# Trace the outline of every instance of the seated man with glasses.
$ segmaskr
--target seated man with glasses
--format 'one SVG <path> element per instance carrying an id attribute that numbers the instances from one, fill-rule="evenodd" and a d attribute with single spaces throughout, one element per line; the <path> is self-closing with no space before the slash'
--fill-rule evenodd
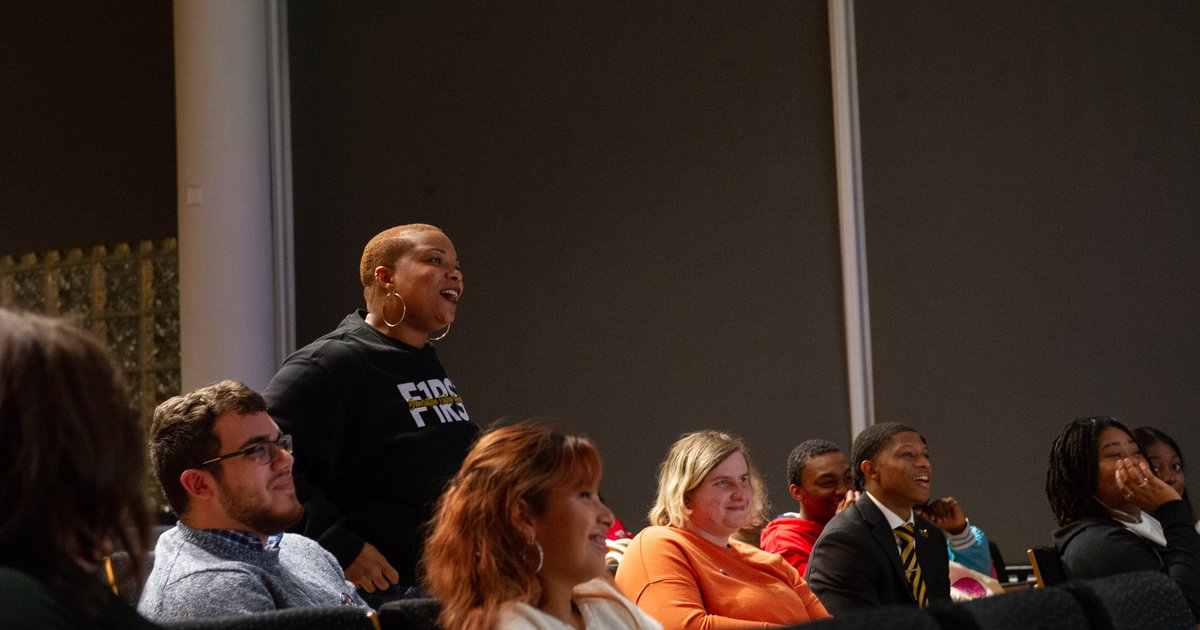
<path id="1" fill-rule="evenodd" d="M 264 398 L 240 382 L 223 381 L 162 402 L 155 411 L 151 429 L 150 450 L 154 472 L 179 523 L 159 537 L 155 550 L 154 564 L 137 609 L 145 616 L 158 621 L 227 615 L 301 606 L 351 605 L 366 608 L 334 557 L 315 542 L 298 534 L 280 533 L 298 522 L 304 512 L 297 499 L 292 479 L 292 443 L 266 412 Z"/>

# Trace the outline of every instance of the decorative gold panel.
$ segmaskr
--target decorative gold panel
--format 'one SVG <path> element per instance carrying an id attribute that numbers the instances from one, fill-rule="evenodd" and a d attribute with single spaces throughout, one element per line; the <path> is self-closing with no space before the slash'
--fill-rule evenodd
<path id="1" fill-rule="evenodd" d="M 80 249 L 47 252 L 39 258 L 36 254 L 0 257 L 0 306 L 73 319 L 107 344 L 125 378 L 132 402 L 139 411 L 143 422 L 147 424 L 157 403 L 180 392 L 180 341 L 177 242 L 171 237 L 160 242 L 141 241 L 135 251 L 127 244 L 118 244 L 110 251 L 103 246 L 95 246 L 86 254 Z"/>

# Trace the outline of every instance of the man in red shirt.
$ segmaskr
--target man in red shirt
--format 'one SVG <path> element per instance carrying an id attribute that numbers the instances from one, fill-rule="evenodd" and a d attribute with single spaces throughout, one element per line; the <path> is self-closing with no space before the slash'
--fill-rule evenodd
<path id="1" fill-rule="evenodd" d="M 780 554 L 804 576 L 812 547 L 826 525 L 833 516 L 857 500 L 859 493 L 854 491 L 851 471 L 843 453 L 836 444 L 821 438 L 802 442 L 789 455 L 787 467 L 790 494 L 799 503 L 799 512 L 785 513 L 768 523 L 761 533 L 761 548 L 766 551 Z"/>

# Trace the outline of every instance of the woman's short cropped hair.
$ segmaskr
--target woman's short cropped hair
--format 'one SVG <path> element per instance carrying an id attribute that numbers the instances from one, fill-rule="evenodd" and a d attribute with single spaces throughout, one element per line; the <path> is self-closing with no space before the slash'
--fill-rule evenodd
<path id="1" fill-rule="evenodd" d="M 89 333 L 65 321 L 0 309 L 0 507 L 0 561 L 60 588 L 90 612 L 103 594 L 99 580 L 79 570 L 79 563 L 98 565 L 114 548 L 128 551 L 140 571 L 152 524 L 145 488 L 146 455 L 144 437 L 119 373 L 105 347 Z"/>
<path id="2" fill-rule="evenodd" d="M 442 601 L 441 626 L 447 630 L 494 628 L 502 604 L 516 600 L 537 607 L 541 596 L 538 546 L 521 531 L 521 513 L 527 509 L 538 515 L 544 513 L 553 490 L 595 484 L 601 476 L 601 461 L 591 441 L 585 437 L 559 434 L 543 426 L 524 423 L 489 430 L 479 438 L 440 498 L 423 555 L 426 588 Z"/>
<path id="3" fill-rule="evenodd" d="M 409 233 L 423 231 L 441 231 L 438 227 L 426 224 L 415 223 L 393 227 L 379 233 L 370 239 L 364 248 L 360 263 L 360 279 L 364 288 L 364 297 L 369 300 L 371 288 L 375 285 L 375 269 L 381 266 L 390 268 L 405 251 L 412 246 L 412 241 L 406 237 Z"/>
<path id="4" fill-rule="evenodd" d="M 698 487 L 706 476 L 732 454 L 739 452 L 745 457 L 748 468 L 752 493 L 749 503 L 750 525 L 757 525 L 765 520 L 767 507 L 765 486 L 759 473 L 752 461 L 747 447 L 740 438 L 720 431 L 706 430 L 684 434 L 672 446 L 659 468 L 657 498 L 649 513 L 649 522 L 653 525 L 682 527 L 691 515 L 691 509 L 687 505 L 687 495 Z"/>
<path id="5" fill-rule="evenodd" d="M 1046 492 L 1054 518 L 1061 525 L 1089 516 L 1107 516 L 1107 510 L 1096 498 L 1099 459 L 1097 444 L 1100 435 L 1106 428 L 1117 428 L 1128 434 L 1133 440 L 1133 433 L 1117 419 L 1107 416 L 1094 416 L 1074 420 L 1065 426 L 1056 438 L 1050 451 L 1046 481 Z"/>

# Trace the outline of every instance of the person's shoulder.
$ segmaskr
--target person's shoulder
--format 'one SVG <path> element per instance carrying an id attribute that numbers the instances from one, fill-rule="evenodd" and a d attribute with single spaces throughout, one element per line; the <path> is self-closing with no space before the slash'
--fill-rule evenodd
<path id="1" fill-rule="evenodd" d="M 635 536 L 634 541 L 642 546 L 651 545 L 658 545 L 666 543 L 685 543 L 687 539 L 686 533 L 681 529 L 673 527 L 656 525 L 647 527 L 642 530 Z"/>
<path id="2" fill-rule="evenodd" d="M 520 601 L 510 601 L 502 605 L 499 611 L 495 627 L 498 630 L 539 630 L 557 627 L 551 623 L 553 619 L 533 606 Z"/>
<path id="3" fill-rule="evenodd" d="M 768 537 L 780 534 L 804 534 L 814 532 L 818 533 L 824 529 L 824 525 L 820 523 L 789 514 L 779 516 L 767 523 L 760 536 L 764 539 Z"/>
<path id="4" fill-rule="evenodd" d="M 607 598 L 616 597 L 623 597 L 619 591 L 609 578 L 601 576 L 577 585 L 573 589 L 573 597 L 578 598 L 601 597 Z"/>
<path id="5" fill-rule="evenodd" d="M 792 528 L 797 522 L 804 521 L 795 513 L 784 513 L 768 521 L 762 530 L 765 532 L 781 528 Z"/>
<path id="6" fill-rule="evenodd" d="M 672 564 L 681 558 L 691 556 L 696 546 L 682 529 L 666 526 L 650 526 L 640 531 L 629 544 L 620 564 L 638 565 L 644 567 L 648 565 Z M 618 567 L 618 576 L 622 572 Z"/>
<path id="7" fill-rule="evenodd" d="M 1086 516 L 1072 521 L 1060 527 L 1053 532 L 1053 538 L 1061 553 L 1064 549 L 1074 542 L 1099 540 L 1114 537 L 1123 537 L 1126 533 L 1135 536 L 1113 519 L 1107 517 L 1093 516 Z"/>
<path id="8" fill-rule="evenodd" d="M 857 503 L 835 515 L 820 533 L 814 543 L 812 552 L 813 556 L 831 553 L 835 553 L 834 549 L 846 551 L 874 546 L 871 542 L 874 538 L 873 527 L 869 516 L 863 513 L 864 506 L 862 502 L 870 500 L 863 498 Z M 877 517 L 883 519 L 881 514 Z M 874 504 L 869 507 L 874 509 Z"/>
<path id="9" fill-rule="evenodd" d="M 77 609 L 47 585 L 33 576 L 11 567 L 0 566 L 0 628 L 35 628 L 53 630 L 95 627 L 150 628 L 155 627 L 114 597 L 100 605 L 103 619 L 88 621 Z"/>
<path id="10" fill-rule="evenodd" d="M 661 537 L 670 533 L 671 528 L 666 526 L 656 525 L 652 525 L 644 528 L 637 533 L 633 538 L 637 539 L 647 540 Z"/>
<path id="11" fill-rule="evenodd" d="M 234 543 L 217 538 L 205 532 L 196 530 L 182 530 L 166 547 L 161 546 L 156 550 L 153 571 L 159 573 L 164 583 L 172 585 L 182 582 L 202 580 L 258 579 L 263 574 L 266 561 L 258 561 L 258 554 L 248 553 Z"/>
<path id="12" fill-rule="evenodd" d="M 378 357 L 391 355 L 401 351 L 381 338 L 356 314 L 351 314 L 337 329 L 311 342 L 288 356 L 262 393 L 273 413 L 279 412 L 277 407 L 284 403 L 288 405 L 303 405 L 306 398 L 301 392 L 311 395 L 323 392 L 322 388 L 353 388 L 365 370 L 371 370 L 379 361 Z"/>
<path id="13" fill-rule="evenodd" d="M 869 521 L 872 516 L 872 512 L 882 518 L 882 515 L 870 499 L 864 496 L 850 506 L 834 516 L 824 528 L 822 535 L 848 530 L 853 531 L 865 531 L 870 529 Z"/>
<path id="14" fill-rule="evenodd" d="M 159 550 L 165 550 L 180 543 L 182 532 L 181 524 L 177 521 L 176 525 L 170 527 L 162 531 L 156 536 L 155 543 L 155 554 L 159 553 Z"/>
<path id="15" fill-rule="evenodd" d="M 41 581 L 26 573 L 13 567 L 0 565 L 0 585 L 4 585 L 4 591 L 19 589 L 25 591 L 32 591 L 43 590 L 46 588 Z"/>
<path id="16" fill-rule="evenodd" d="M 572 597 L 583 611 L 589 627 L 596 625 L 607 628 L 639 628 L 661 630 L 661 625 L 655 620 L 642 611 L 620 592 L 611 579 L 601 576 L 578 585 L 572 590 Z"/>
<path id="17" fill-rule="evenodd" d="M 286 547 L 300 549 L 322 549 L 319 543 L 311 538 L 298 533 L 286 532 L 280 535 L 280 548 Z"/>
<path id="18" fill-rule="evenodd" d="M 1107 563 L 1112 559 L 1132 549 L 1140 549 L 1149 543 L 1113 519 L 1099 516 L 1089 516 L 1077 519 L 1057 529 L 1053 535 L 1054 544 L 1060 556 L 1070 571 L 1083 575 L 1087 571 L 1086 566 L 1099 562 Z"/>
<path id="19" fill-rule="evenodd" d="M 1068 574 L 1078 578 L 1102 577 L 1113 573 L 1161 566 L 1161 557 L 1153 548 L 1155 544 L 1139 536 L 1111 518 L 1090 516 L 1075 520 L 1054 532 L 1055 547 Z"/>
<path id="20" fill-rule="evenodd" d="M 226 587 L 230 583 L 249 583 L 258 584 L 263 582 L 267 572 L 265 568 L 251 562 L 236 560 L 214 558 L 207 562 L 177 562 L 170 568 L 169 573 L 163 574 L 163 585 L 165 589 L 189 589 L 199 585 L 211 588 Z"/>
<path id="21" fill-rule="evenodd" d="M 300 362 L 320 362 L 334 360 L 350 355 L 360 350 L 365 346 L 377 345 L 380 341 L 359 313 L 355 312 L 349 315 L 333 330 L 307 344 L 288 357 L 284 364 Z"/>
<path id="22" fill-rule="evenodd" d="M 14 611 L 24 607 L 35 609 L 41 609 L 52 610 L 58 607 L 57 603 L 51 589 L 40 580 L 16 568 L 5 566 L 0 566 L 0 611 Z"/>
<path id="23" fill-rule="evenodd" d="M 310 556 L 328 560 L 337 565 L 336 558 L 317 541 L 301 534 L 295 533 L 283 533 L 279 543 L 280 549 L 285 551 L 290 555 L 295 555 Z"/>

